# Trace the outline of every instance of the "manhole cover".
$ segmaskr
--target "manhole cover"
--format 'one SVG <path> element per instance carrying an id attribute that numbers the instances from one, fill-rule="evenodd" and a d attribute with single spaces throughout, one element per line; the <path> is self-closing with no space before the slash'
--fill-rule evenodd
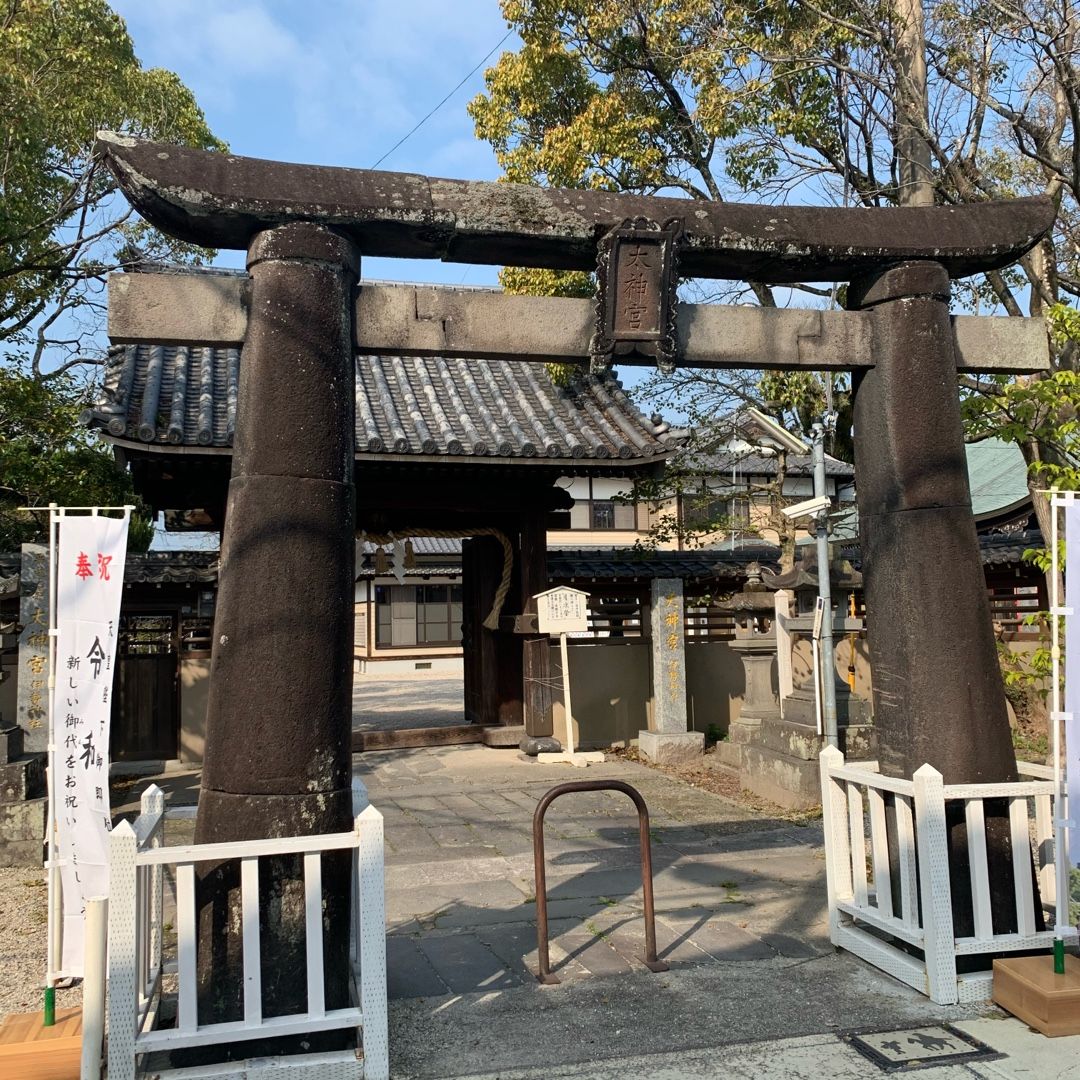
<path id="1" fill-rule="evenodd" d="M 1003 1056 L 985 1044 L 948 1025 L 935 1025 L 909 1029 L 878 1032 L 849 1033 L 843 1037 L 856 1049 L 885 1071 L 891 1071 L 991 1059 Z"/>

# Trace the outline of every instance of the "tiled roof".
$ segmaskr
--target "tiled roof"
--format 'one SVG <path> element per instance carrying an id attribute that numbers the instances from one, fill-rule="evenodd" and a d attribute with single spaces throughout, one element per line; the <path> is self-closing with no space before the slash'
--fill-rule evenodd
<path id="1" fill-rule="evenodd" d="M 568 387 L 554 386 L 543 365 L 520 362 L 409 357 L 358 356 L 356 362 L 356 438 L 358 458 L 446 456 L 487 459 L 542 458 L 638 463 L 667 456 L 666 425 L 656 424 L 637 410 L 614 377 L 581 376 Z M 101 400 L 83 414 L 83 422 L 115 438 L 151 444 L 225 449 L 231 447 L 236 424 L 241 349 L 229 348 L 141 345 L 110 348 Z"/>
<path id="2" fill-rule="evenodd" d="M 1030 499 L 1028 484 L 1028 468 L 1017 443 L 994 439 L 987 439 L 965 445 L 973 512 L 977 518 L 991 517 L 1020 507 Z"/>
<path id="3" fill-rule="evenodd" d="M 1037 528 L 1006 534 L 996 533 L 980 534 L 978 537 L 981 561 L 984 567 L 1018 567 L 1030 565 L 1024 560 L 1024 554 L 1027 550 L 1046 547 L 1041 533 Z M 857 569 L 863 569 L 861 550 L 856 536 L 853 540 L 840 540 L 840 550 L 844 558 L 848 559 Z"/>
<path id="4" fill-rule="evenodd" d="M 768 544 L 752 548 L 748 547 L 722 553 L 704 550 L 686 551 L 639 551 L 632 549 L 549 549 L 547 559 L 548 579 L 554 581 L 578 580 L 680 578 L 684 580 L 698 580 L 729 578 L 741 581 L 746 577 L 746 565 L 755 561 L 775 569 L 779 555 L 779 549 Z"/>
<path id="5" fill-rule="evenodd" d="M 1023 555 L 1026 551 L 1046 547 L 1041 531 L 1036 529 L 1007 534 L 992 534 L 980 536 L 980 546 L 982 561 L 985 566 L 1015 566 L 1024 563 Z"/>
<path id="6" fill-rule="evenodd" d="M 412 542 L 413 551 L 416 556 L 447 555 L 455 555 L 460 557 L 462 550 L 462 538 L 456 538 L 421 536 L 407 538 Z M 358 555 L 373 555 L 379 545 L 365 539 L 362 544 L 362 550 L 358 550 Z M 394 546 L 390 543 L 381 545 L 388 554 Z"/>
<path id="7" fill-rule="evenodd" d="M 705 454 L 698 454 L 688 451 L 689 459 L 687 463 L 700 470 L 716 473 L 721 477 L 729 477 L 733 469 L 741 476 L 773 476 L 777 470 L 777 460 L 774 455 L 752 451 L 746 452 L 720 450 Z M 786 461 L 786 475 L 791 476 L 813 476 L 813 462 L 809 455 L 788 454 Z M 825 459 L 826 476 L 841 479 L 854 479 L 855 470 L 853 465 L 826 454 Z"/>
<path id="8" fill-rule="evenodd" d="M 216 549 L 200 551 L 165 551 L 129 552 L 126 557 L 124 578 L 125 584 L 142 583 L 184 583 L 211 584 L 217 581 L 218 575 L 219 553 Z M 21 566 L 21 554 L 12 552 L 0 554 L 0 579 L 9 574 L 18 583 Z"/>

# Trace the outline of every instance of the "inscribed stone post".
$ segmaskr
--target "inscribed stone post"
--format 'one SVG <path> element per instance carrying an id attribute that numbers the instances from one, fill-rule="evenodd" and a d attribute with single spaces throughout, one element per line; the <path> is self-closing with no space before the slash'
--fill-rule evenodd
<path id="1" fill-rule="evenodd" d="M 19 622 L 23 628 L 19 637 L 17 722 L 24 732 L 23 747 L 26 752 L 45 752 L 48 740 L 48 710 L 49 598 L 48 547 L 37 544 L 23 544 L 21 551 L 21 582 Z"/>
<path id="2" fill-rule="evenodd" d="M 685 610 L 682 581 L 678 579 L 654 579 L 651 585 L 650 619 L 653 703 L 652 730 L 639 732 L 639 749 L 644 756 L 654 761 L 669 761 L 697 755 L 703 751 L 704 733 L 687 732 L 686 673 L 685 654 Z"/>

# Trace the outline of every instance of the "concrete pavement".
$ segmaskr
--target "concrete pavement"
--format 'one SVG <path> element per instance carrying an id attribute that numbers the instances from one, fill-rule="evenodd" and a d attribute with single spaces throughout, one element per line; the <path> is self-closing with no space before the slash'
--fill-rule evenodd
<path id="1" fill-rule="evenodd" d="M 604 1062 L 534 1070 L 512 1070 L 474 1074 L 466 1080 L 610 1080 L 758 1080 L 861 1080 L 888 1075 L 854 1048 L 849 1041 L 829 1033 L 804 1037 L 729 1045 L 723 1048 L 619 1058 Z M 918 1080 L 1078 1080 L 1080 1076 L 1080 1036 L 1050 1040 L 1032 1031 L 1014 1019 L 987 1018 L 955 1022 L 954 1027 L 991 1047 L 999 1057 L 941 1066 L 918 1067 Z"/>

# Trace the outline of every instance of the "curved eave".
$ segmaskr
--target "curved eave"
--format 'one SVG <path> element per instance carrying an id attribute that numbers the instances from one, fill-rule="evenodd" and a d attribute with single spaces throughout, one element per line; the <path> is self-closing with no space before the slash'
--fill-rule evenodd
<path id="1" fill-rule="evenodd" d="M 607 457 L 533 456 L 388 454 L 356 453 L 356 463 L 367 465 L 436 465 L 446 467 L 474 466 L 503 468 L 520 466 L 541 467 L 563 473 L 581 473 L 599 471 L 623 474 L 646 470 L 667 460 L 673 451 L 631 458 Z M 157 456 L 185 456 L 232 457 L 232 446 L 173 445 L 115 436 L 101 427 L 95 427 L 101 437 L 129 457 L 139 453 Z"/>
<path id="2" fill-rule="evenodd" d="M 445 259 L 458 262 L 594 270 L 597 241 L 628 218 L 682 219 L 687 236 L 680 267 L 687 276 L 757 280 L 769 283 L 850 279 L 889 262 L 929 259 L 943 264 L 953 278 L 1000 269 L 1017 261 L 1050 230 L 1057 212 L 1052 200 L 1041 197 L 950 206 L 878 208 L 776 207 L 433 178 L 421 175 L 276 162 L 143 141 L 102 131 L 96 147 L 132 205 L 153 225 L 184 240 L 212 247 L 246 249 L 256 232 L 289 220 L 308 220 L 336 227 L 354 238 L 365 255 Z"/>
<path id="3" fill-rule="evenodd" d="M 995 523 L 999 520 L 1003 522 L 1011 520 L 1027 508 L 1028 512 L 1032 512 L 1031 500 L 1030 495 L 1025 495 L 1008 504 L 1000 505 L 974 514 L 976 525 L 983 526 Z"/>

